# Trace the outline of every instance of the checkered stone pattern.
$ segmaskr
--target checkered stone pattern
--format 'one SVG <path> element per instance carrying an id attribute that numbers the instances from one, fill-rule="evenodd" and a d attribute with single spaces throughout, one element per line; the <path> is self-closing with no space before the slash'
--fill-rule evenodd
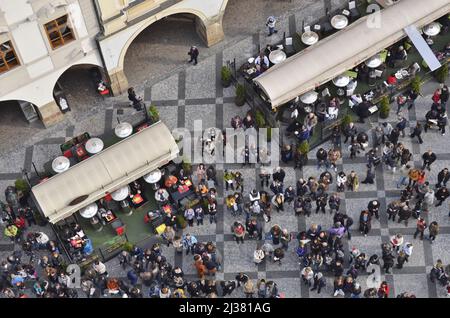
<path id="1" fill-rule="evenodd" d="M 344 239 L 344 247 L 347 252 L 353 247 L 357 247 L 368 255 L 381 254 L 381 244 L 397 233 L 403 233 L 406 242 L 414 243 L 414 253 L 402 270 L 394 269 L 391 274 L 381 275 L 391 286 L 391 297 L 406 291 L 414 293 L 418 297 L 445 297 L 444 289 L 429 282 L 427 275 L 438 258 L 446 264 L 450 264 L 450 254 L 447 247 L 450 242 L 450 225 L 447 204 L 432 209 L 425 217 L 428 222 L 435 220 L 440 224 L 441 232 L 432 246 L 428 240 L 420 241 L 413 238 L 415 223 L 412 219 L 407 226 L 389 221 L 384 211 L 387 204 L 400 195 L 396 185 L 399 175 L 380 166 L 376 171 L 376 182 L 372 185 L 361 184 L 358 192 L 339 193 L 342 199 L 341 209 L 354 219 L 351 240 Z M 236 115 L 244 117 L 250 106 L 246 104 L 240 107 L 234 105 L 234 87 L 222 88 L 220 81 L 220 67 L 233 58 L 244 61 L 249 57 L 241 56 L 243 52 L 254 52 L 264 37 L 254 34 L 216 54 L 201 60 L 197 66 L 179 70 L 156 83 L 137 88 L 138 94 L 142 94 L 147 104 L 151 101 L 159 109 L 161 120 L 171 129 L 181 127 L 193 130 L 194 120 L 203 120 L 203 128 L 215 126 L 222 129 L 230 126 L 231 118 Z M 217 224 L 211 224 L 206 216 L 204 225 L 185 228 L 182 234 L 190 233 L 196 236 L 199 241 L 215 243 L 223 260 L 221 268 L 215 276 L 215 280 L 232 279 L 240 272 L 246 272 L 253 280 L 264 279 L 275 281 L 286 297 L 319 298 L 333 297 L 333 277 L 326 275 L 327 284 L 320 295 L 310 290 L 301 281 L 298 259 L 295 253 L 296 243 L 295 238 L 290 244 L 281 265 L 268 261 L 257 266 L 253 262 L 253 250 L 265 242 L 247 239 L 244 244 L 236 244 L 230 230 L 231 224 L 236 220 L 245 222 L 245 216 L 233 217 L 223 205 L 224 198 L 232 191 L 225 191 L 221 176 L 224 170 L 240 171 L 244 178 L 244 197 L 254 188 L 260 189 L 258 171 L 254 165 L 228 164 L 217 164 L 219 209 Z M 21 175 L 22 168 L 32 172 L 32 162 L 41 167 L 59 153 L 58 144 L 88 130 L 94 137 L 110 133 L 118 120 L 135 123 L 143 119 L 143 115 L 129 106 L 125 95 L 106 100 L 104 110 L 83 118 L 70 118 L 68 127 L 61 124 L 51 129 L 44 138 L 42 134 L 32 137 L 23 147 L 0 154 L 0 188 L 3 189 Z M 427 177 L 433 185 L 441 168 L 450 166 L 450 140 L 433 131 L 423 135 L 424 144 L 420 145 L 408 137 L 399 139 L 414 153 L 414 165 L 421 165 L 421 154 L 431 147 L 439 156 Z M 266 233 L 276 223 L 294 234 L 308 229 L 313 223 L 320 224 L 326 229 L 332 225 L 332 217 L 327 208 L 327 214 L 313 214 L 308 218 L 294 216 L 293 207 L 286 205 L 283 212 L 272 211 L 272 220 L 263 226 Z M 359 212 L 367 207 L 368 201 L 377 198 L 381 201 L 380 220 L 374 220 L 371 231 L 366 238 L 358 232 Z M 431 95 L 436 87 L 436 82 L 430 82 L 423 87 L 423 97 L 418 97 L 415 108 L 404 113 L 410 121 L 407 131 L 413 127 L 416 119 L 422 120 L 430 105 Z M 163 253 L 170 263 L 182 268 L 188 279 L 197 279 L 192 255 L 178 254 L 170 247 L 162 246 Z M 286 173 L 285 187 L 295 184 L 299 177 L 319 176 L 314 159 L 316 148 L 309 155 L 310 163 L 301 170 L 295 170 L 290 166 L 281 164 Z M 343 158 L 338 163 L 338 171 L 343 170 L 347 173 L 354 169 L 362 182 L 366 174 L 365 160 L 363 154 L 350 161 L 347 145 L 342 148 Z M 396 124 L 397 116 L 394 109 L 386 120 L 373 120 L 365 124 L 356 123 L 358 130 L 367 130 L 384 121 Z M 125 277 L 126 273 L 119 265 L 116 258 L 107 263 L 110 276 Z M 0 244 L 0 260 L 9 255 L 16 246 L 1 237 Z M 366 274 L 362 272 L 358 281 L 366 290 Z M 301 21 L 304 13 L 296 13 L 290 21 Z M 244 297 L 242 289 L 236 289 L 231 297 Z M 142 243 L 143 247 L 151 246 L 157 239 L 153 238 Z M 331 147 L 330 141 L 322 145 L 326 150 Z M 333 182 L 330 192 L 336 190 Z M 372 134 L 368 133 L 370 141 L 372 145 Z M 0 199 L 4 199 L 1 190 Z M 144 295 L 147 289 L 143 286 Z M 51 233 L 49 227 L 46 232 Z"/>

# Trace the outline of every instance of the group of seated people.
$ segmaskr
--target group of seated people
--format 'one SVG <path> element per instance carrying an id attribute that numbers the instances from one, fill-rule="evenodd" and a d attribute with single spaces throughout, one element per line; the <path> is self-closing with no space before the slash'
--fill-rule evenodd
<path id="1" fill-rule="evenodd" d="M 68 249 L 69 253 L 75 258 L 82 257 L 89 255 L 93 252 L 92 242 L 91 241 L 84 232 L 80 225 L 77 223 L 73 223 L 68 226 L 64 228 L 61 237 L 62 241 L 66 243 L 69 248 Z"/>

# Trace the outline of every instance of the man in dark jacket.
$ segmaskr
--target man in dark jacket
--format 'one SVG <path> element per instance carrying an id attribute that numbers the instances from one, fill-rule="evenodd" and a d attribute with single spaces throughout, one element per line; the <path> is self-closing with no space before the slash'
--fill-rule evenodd
<path id="1" fill-rule="evenodd" d="M 330 197 L 328 201 L 328 202 L 330 209 L 330 213 L 336 212 L 336 214 L 339 210 L 341 202 L 341 200 L 337 193 L 333 193 Z M 333 222 L 336 223 L 337 221 Z"/>
<path id="2" fill-rule="evenodd" d="M 321 148 L 317 151 L 316 156 L 318 162 L 317 169 L 320 170 L 321 166 L 324 165 L 327 170 L 328 166 L 328 162 L 327 161 L 328 157 L 328 153 L 322 148 Z"/>
<path id="3" fill-rule="evenodd" d="M 412 138 L 417 137 L 420 145 L 421 143 L 422 145 L 423 141 L 421 136 L 422 130 L 422 125 L 418 122 L 417 121 L 416 125 L 413 130 L 412 134 L 409 136 Z"/>
<path id="4" fill-rule="evenodd" d="M 273 173 L 272 177 L 274 181 L 278 181 L 282 183 L 284 182 L 285 175 L 286 175 L 284 170 L 282 168 L 278 167 L 277 167 L 275 172 Z"/>
<path id="5" fill-rule="evenodd" d="M 440 188 L 442 186 L 446 187 L 447 183 L 450 178 L 450 173 L 448 169 L 449 168 L 445 168 L 439 172 L 438 177 L 438 181 L 436 185 L 436 188 Z"/>
<path id="6" fill-rule="evenodd" d="M 402 133 L 402 137 L 405 137 L 405 130 L 407 124 L 407 120 L 404 116 L 400 116 L 399 115 L 398 120 L 396 127 L 399 131 L 400 132 Z"/>
<path id="7" fill-rule="evenodd" d="M 386 274 L 390 274 L 390 267 L 391 269 L 394 265 L 395 261 L 395 256 L 391 253 L 387 253 L 382 257 L 383 261 L 383 269 L 385 269 L 385 272 Z"/>
<path id="8" fill-rule="evenodd" d="M 189 61 L 190 64 L 193 60 L 195 66 L 198 62 L 197 60 L 199 55 L 199 51 L 197 47 L 196 46 L 192 46 L 189 51 L 188 54 L 191 57 Z"/>
<path id="9" fill-rule="evenodd" d="M 211 165 L 206 169 L 207 180 L 213 180 L 215 186 L 216 184 L 217 186 L 216 171 L 215 166 Z"/>
<path id="10" fill-rule="evenodd" d="M 372 217 L 375 215 L 376 219 L 379 219 L 379 214 L 380 202 L 377 200 L 373 200 L 368 203 L 368 208 L 369 212 Z"/>
<path id="11" fill-rule="evenodd" d="M 398 223 L 401 223 L 401 221 L 405 221 L 405 226 L 408 226 L 408 219 L 412 216 L 412 212 L 410 208 L 406 205 L 402 207 L 399 212 L 398 215 L 399 216 Z"/>
<path id="12" fill-rule="evenodd" d="M 440 189 L 436 191 L 435 196 L 438 201 L 438 202 L 435 206 L 437 207 L 441 205 L 442 205 L 443 201 L 445 201 L 446 200 L 448 196 L 450 196 L 449 190 L 445 187 L 438 188 Z"/>
<path id="13" fill-rule="evenodd" d="M 350 122 L 344 129 L 343 133 L 345 137 L 344 143 L 348 143 L 347 142 L 349 138 L 351 139 L 351 143 L 353 143 L 357 134 L 357 132 L 356 127 L 355 127 L 353 122 Z"/>
<path id="14" fill-rule="evenodd" d="M 447 118 L 445 114 L 440 114 L 438 117 L 438 127 L 440 131 L 442 136 L 445 136 L 445 126 L 446 126 L 448 122 Z"/>
<path id="15" fill-rule="evenodd" d="M 431 151 L 433 150 L 430 149 L 422 155 L 423 163 L 422 169 L 423 171 L 426 167 L 430 172 L 431 170 L 431 164 L 436 161 L 436 154 Z"/>
<path id="16" fill-rule="evenodd" d="M 318 272 L 314 274 L 314 281 L 313 288 L 310 290 L 313 291 L 317 289 L 317 293 L 320 294 L 322 288 L 326 286 L 326 282 L 325 278 L 321 272 Z"/>

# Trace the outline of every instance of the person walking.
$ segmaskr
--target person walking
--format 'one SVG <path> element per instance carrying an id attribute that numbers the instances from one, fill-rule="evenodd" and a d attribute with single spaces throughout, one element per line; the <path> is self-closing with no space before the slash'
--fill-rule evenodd
<path id="1" fill-rule="evenodd" d="M 437 222 L 436 221 L 432 221 L 434 222 L 431 222 L 428 229 L 429 231 L 429 236 L 430 244 L 431 244 L 435 241 L 437 234 L 438 236 L 439 230 L 439 226 Z"/>
<path id="2" fill-rule="evenodd" d="M 450 173 L 448 169 L 449 168 L 445 168 L 441 170 L 438 175 L 438 180 L 436 186 L 436 188 L 440 188 L 441 186 L 446 187 L 448 182 L 450 178 Z"/>
<path id="3" fill-rule="evenodd" d="M 235 221 L 232 226 L 231 229 L 237 243 L 238 245 L 240 241 L 243 245 L 244 241 L 245 233 L 245 229 L 244 225 L 240 222 L 239 221 Z"/>
<path id="4" fill-rule="evenodd" d="M 449 89 L 447 85 L 443 84 L 441 84 L 441 90 L 440 99 L 441 105 L 445 108 L 446 105 L 449 99 Z"/>
<path id="5" fill-rule="evenodd" d="M 397 105 L 397 115 L 399 115 L 403 106 L 406 105 L 407 101 L 407 99 L 403 94 L 399 94 L 396 99 Z"/>
<path id="6" fill-rule="evenodd" d="M 189 49 L 188 55 L 190 56 L 190 60 L 187 62 L 190 63 L 194 61 L 194 65 L 196 65 L 198 62 L 199 51 L 197 47 L 195 46 L 191 46 L 190 51 Z"/>
<path id="7" fill-rule="evenodd" d="M 360 215 L 360 224 L 359 229 L 362 235 L 363 233 L 366 237 L 371 228 L 371 217 L 369 211 L 365 210 L 363 210 Z"/>
<path id="8" fill-rule="evenodd" d="M 437 125 L 442 136 L 445 136 L 445 128 L 448 122 L 446 114 L 439 114 L 437 121 Z"/>
<path id="9" fill-rule="evenodd" d="M 420 240 L 423 240 L 424 232 L 427 226 L 426 222 L 423 218 L 419 217 L 418 217 L 416 226 L 416 230 L 414 234 L 414 238 L 415 240 L 420 233 Z"/>
<path id="10" fill-rule="evenodd" d="M 325 278 L 321 272 L 316 272 L 315 274 L 314 272 L 313 282 L 313 286 L 310 291 L 318 290 L 317 291 L 317 293 L 320 294 L 323 287 L 324 288 L 326 286 L 326 282 Z"/>
<path id="11" fill-rule="evenodd" d="M 371 217 L 375 216 L 377 220 L 378 218 L 379 220 L 379 216 L 380 202 L 377 200 L 373 200 L 368 203 L 368 207 L 367 207 L 369 212 L 371 216 Z"/>
<path id="12" fill-rule="evenodd" d="M 411 166 L 409 165 L 402 165 L 399 170 L 400 174 L 399 179 L 397 183 L 397 188 L 399 189 L 402 187 L 400 186 L 405 186 L 407 183 L 408 175 L 411 168 Z"/>
<path id="13" fill-rule="evenodd" d="M 413 131 L 410 135 L 411 138 L 417 137 L 418 139 L 419 144 L 422 144 L 423 142 L 421 135 L 423 130 L 422 125 L 417 121 L 416 125 L 413 130 Z"/>
<path id="14" fill-rule="evenodd" d="M 350 175 L 347 177 L 347 181 L 348 189 L 351 191 L 357 191 L 359 187 L 359 182 L 358 177 L 355 171 L 351 171 Z"/>
<path id="15" fill-rule="evenodd" d="M 435 192 L 435 196 L 438 201 L 436 205 L 434 206 L 436 207 L 440 206 L 450 195 L 449 190 L 445 187 L 441 187 Z"/>
<path id="16" fill-rule="evenodd" d="M 196 237 L 188 233 L 183 236 L 182 241 L 183 246 L 186 251 L 186 255 L 188 255 L 191 251 L 193 255 L 194 253 L 194 249 L 197 243 L 197 241 Z"/>
<path id="17" fill-rule="evenodd" d="M 243 290 L 246 297 L 247 298 L 253 298 L 253 296 L 255 292 L 255 290 L 253 282 L 251 279 L 247 279 L 243 286 Z"/>
<path id="18" fill-rule="evenodd" d="M 347 142 L 350 138 L 350 142 L 353 143 L 357 134 L 357 130 L 353 122 L 351 122 L 344 128 L 343 133 L 345 137 L 344 143 L 348 143 Z"/>
<path id="19" fill-rule="evenodd" d="M 402 135 L 403 139 L 406 136 L 405 131 L 408 122 L 407 119 L 403 116 L 399 116 L 398 119 L 398 123 L 397 121 L 396 127 Z"/>
<path id="20" fill-rule="evenodd" d="M 423 171 L 426 167 L 430 172 L 431 170 L 431 164 L 436 161 L 437 158 L 435 153 L 430 149 L 427 149 L 429 150 L 422 155 L 423 163 L 422 169 Z"/>
<path id="21" fill-rule="evenodd" d="M 268 36 L 274 35 L 273 34 L 278 32 L 279 31 L 275 29 L 276 21 L 275 17 L 271 16 L 269 16 L 266 22 L 266 27 L 267 25 L 269 33 Z"/>

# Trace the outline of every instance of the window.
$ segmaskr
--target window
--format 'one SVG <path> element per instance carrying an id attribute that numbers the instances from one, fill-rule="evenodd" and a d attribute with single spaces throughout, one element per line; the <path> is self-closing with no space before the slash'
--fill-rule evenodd
<path id="1" fill-rule="evenodd" d="M 60 47 L 71 41 L 75 39 L 72 29 L 68 26 L 68 16 L 66 15 L 54 20 L 49 22 L 45 24 L 45 29 L 51 45 L 53 49 Z"/>
<path id="2" fill-rule="evenodd" d="M 17 57 L 13 47 L 10 41 L 9 41 L 2 43 L 0 46 L 0 74 L 6 72 L 15 67 L 19 65 L 20 65 L 20 63 Z"/>

